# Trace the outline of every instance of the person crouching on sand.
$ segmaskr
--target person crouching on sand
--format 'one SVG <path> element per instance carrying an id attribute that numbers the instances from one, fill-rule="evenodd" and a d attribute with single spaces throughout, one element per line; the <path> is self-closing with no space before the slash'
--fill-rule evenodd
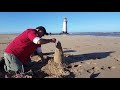
<path id="1" fill-rule="evenodd" d="M 31 66 L 32 64 L 30 57 L 32 53 L 34 53 L 36 50 L 37 52 L 41 58 L 42 59 L 43 59 L 43 55 L 41 53 L 41 45 L 44 44 L 51 43 L 55 43 L 56 41 L 56 39 L 55 38 L 49 39 L 43 39 L 42 36 L 47 35 L 49 34 L 47 33 L 45 28 L 42 26 L 40 26 L 34 29 L 28 29 L 23 32 L 20 34 L 11 42 L 10 43 L 5 49 L 4 52 L 5 65 L 4 66 L 5 71 L 9 73 L 11 72 L 20 73 L 24 73 L 24 66 Z"/>

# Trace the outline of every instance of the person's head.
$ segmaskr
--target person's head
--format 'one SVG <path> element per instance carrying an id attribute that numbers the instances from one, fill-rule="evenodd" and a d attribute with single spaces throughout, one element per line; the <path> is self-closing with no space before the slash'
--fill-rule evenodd
<path id="1" fill-rule="evenodd" d="M 48 33 L 47 33 L 45 28 L 42 26 L 40 26 L 35 29 L 38 31 L 38 35 L 41 37 L 45 35 L 48 35 Z"/>

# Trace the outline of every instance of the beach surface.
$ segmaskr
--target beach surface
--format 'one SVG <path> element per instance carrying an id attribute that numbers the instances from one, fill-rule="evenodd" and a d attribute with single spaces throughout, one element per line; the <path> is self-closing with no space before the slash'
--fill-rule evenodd
<path id="1" fill-rule="evenodd" d="M 49 39 L 50 38 L 56 38 L 58 42 L 59 40 L 61 43 L 64 55 L 64 60 L 66 65 L 64 67 L 65 72 L 61 74 L 60 72 L 61 72 L 60 68 L 58 68 L 57 63 L 56 65 L 53 61 L 54 53 L 56 47 L 54 46 L 57 44 L 53 43 L 49 43 L 41 46 L 42 48 L 42 52 L 45 53 L 44 56 L 46 58 L 47 62 L 38 69 L 42 72 L 44 72 L 43 78 L 120 78 L 120 37 L 109 37 L 95 36 L 91 36 L 69 35 L 52 35 L 50 36 L 44 36 L 43 38 Z M 5 48 L 17 35 L 11 34 L 1 34 L 0 37 L 0 56 L 3 57 L 3 51 Z M 37 62 L 38 62 L 39 58 L 34 56 L 33 57 L 32 59 Z M 41 74 L 40 72 L 39 74 Z"/>

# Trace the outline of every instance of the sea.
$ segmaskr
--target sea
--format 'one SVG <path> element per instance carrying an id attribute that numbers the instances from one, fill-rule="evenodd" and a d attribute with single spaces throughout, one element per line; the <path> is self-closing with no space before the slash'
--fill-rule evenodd
<path id="1" fill-rule="evenodd" d="M 87 36 L 105 36 L 108 37 L 106 36 L 115 37 L 120 37 L 120 32 L 78 32 L 76 33 L 69 33 L 69 35 L 74 35 Z"/>

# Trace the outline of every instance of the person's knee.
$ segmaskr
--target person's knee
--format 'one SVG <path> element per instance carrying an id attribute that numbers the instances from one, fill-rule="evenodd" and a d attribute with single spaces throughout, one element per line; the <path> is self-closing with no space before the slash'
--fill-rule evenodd
<path id="1" fill-rule="evenodd" d="M 23 65 L 19 64 L 21 65 L 10 63 L 12 64 L 5 64 L 4 66 L 4 70 L 9 73 L 9 72 L 13 71 L 11 72 L 20 73 L 24 73 L 24 69 Z"/>

